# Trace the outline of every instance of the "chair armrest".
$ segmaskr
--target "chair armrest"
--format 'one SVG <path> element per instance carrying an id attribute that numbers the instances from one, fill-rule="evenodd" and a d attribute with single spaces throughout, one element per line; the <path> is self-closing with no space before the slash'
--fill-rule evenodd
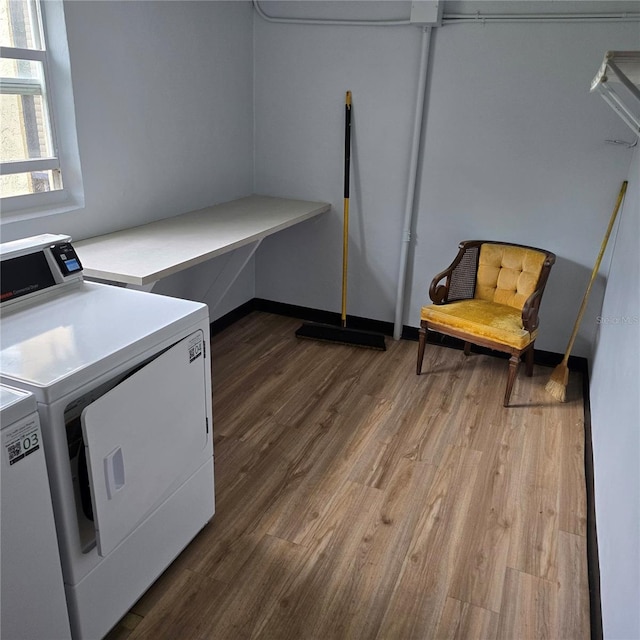
<path id="1" fill-rule="evenodd" d="M 555 262 L 556 258 L 555 254 L 546 251 L 546 257 L 537 286 L 538 287 L 528 298 L 522 308 L 522 318 L 523 328 L 531 333 L 538 327 L 539 323 L 538 313 L 543 292 L 544 292 L 551 268 Z"/>
<path id="2" fill-rule="evenodd" d="M 429 295 L 434 304 L 444 304 L 448 302 L 451 283 L 454 272 L 463 260 L 468 249 L 473 249 L 478 250 L 484 241 L 473 240 L 471 241 L 464 241 L 459 244 L 459 250 L 456 257 L 447 269 L 437 274 L 433 279 L 429 288 Z M 460 296 L 460 272 L 457 272 L 454 278 L 454 299 L 461 299 L 474 296 L 464 295 Z M 473 272 L 473 281 L 471 284 L 471 289 L 475 289 L 475 275 L 477 267 L 476 260 L 473 256 L 478 255 L 471 252 L 465 261 L 466 265 L 470 259 L 474 265 Z"/>
<path id="3" fill-rule="evenodd" d="M 429 290 L 429 295 L 434 304 L 446 304 L 448 297 L 450 277 L 453 268 L 451 265 L 448 269 L 436 275 L 432 281 Z M 446 279 L 444 284 L 440 284 L 441 280 Z"/>
<path id="4" fill-rule="evenodd" d="M 522 320 L 523 328 L 530 333 L 537 329 L 539 323 L 538 312 L 541 300 L 543 289 L 538 289 L 532 293 L 526 301 L 522 309 Z"/>

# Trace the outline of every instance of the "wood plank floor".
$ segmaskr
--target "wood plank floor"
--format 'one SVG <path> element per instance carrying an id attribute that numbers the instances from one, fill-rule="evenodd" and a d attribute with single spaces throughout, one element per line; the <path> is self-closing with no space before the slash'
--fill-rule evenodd
<path id="1" fill-rule="evenodd" d="M 215 337 L 212 342 L 216 494 L 216 516 L 107 637 L 111 639 L 289 639 L 294 640 L 447 638 L 474 639 L 587 639 L 590 633 L 587 571 L 583 412 L 580 375 L 572 373 L 566 404 L 556 403 L 543 389 L 552 370 L 535 366 L 532 379 L 519 372 L 508 410 L 501 406 L 508 366 L 505 360 L 427 345 L 422 376 L 415 376 L 416 342 L 387 340 L 387 352 L 296 339 L 293 334 L 301 322 L 256 311 Z"/>

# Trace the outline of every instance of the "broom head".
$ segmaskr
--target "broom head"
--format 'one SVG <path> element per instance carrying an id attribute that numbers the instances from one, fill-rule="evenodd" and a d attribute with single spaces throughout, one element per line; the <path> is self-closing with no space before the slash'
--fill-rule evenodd
<path id="1" fill-rule="evenodd" d="M 569 371 L 567 364 L 564 360 L 554 369 L 545 388 L 547 392 L 560 402 L 564 402 L 566 398 L 566 388 L 568 383 Z"/>
<path id="2" fill-rule="evenodd" d="M 383 335 L 378 333 L 335 326 L 327 324 L 313 323 L 304 323 L 295 333 L 296 337 L 326 342 L 332 342 L 384 351 L 386 350 L 385 340 Z"/>

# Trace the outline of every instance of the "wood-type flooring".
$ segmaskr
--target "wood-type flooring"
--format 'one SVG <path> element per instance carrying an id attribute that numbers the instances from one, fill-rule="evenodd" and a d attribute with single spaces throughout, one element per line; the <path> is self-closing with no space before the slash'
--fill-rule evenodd
<path id="1" fill-rule="evenodd" d="M 508 366 L 505 360 L 427 344 L 422 376 L 415 376 L 416 342 L 387 340 L 387 352 L 295 339 L 299 321 L 256 311 L 212 338 L 216 515 L 111 633 L 108 640 L 263 639 L 267 640 L 544 639 L 585 639 L 590 637 L 587 567 L 583 405 L 580 374 L 571 373 L 566 403 L 558 403 L 543 390 L 552 369 L 536 366 L 530 379 L 520 369 L 508 409 L 502 406 Z"/>

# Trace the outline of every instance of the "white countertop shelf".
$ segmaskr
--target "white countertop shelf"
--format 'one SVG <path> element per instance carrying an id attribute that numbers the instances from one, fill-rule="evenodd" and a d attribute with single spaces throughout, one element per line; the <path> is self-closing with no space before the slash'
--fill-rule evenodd
<path id="1" fill-rule="evenodd" d="M 267 236 L 328 211 L 332 205 L 322 202 L 315 202 L 254 195 L 125 230 L 74 242 L 74 246 L 81 260 L 85 276 L 131 285 L 145 286 L 169 275 L 254 242 L 258 242 Z"/>

